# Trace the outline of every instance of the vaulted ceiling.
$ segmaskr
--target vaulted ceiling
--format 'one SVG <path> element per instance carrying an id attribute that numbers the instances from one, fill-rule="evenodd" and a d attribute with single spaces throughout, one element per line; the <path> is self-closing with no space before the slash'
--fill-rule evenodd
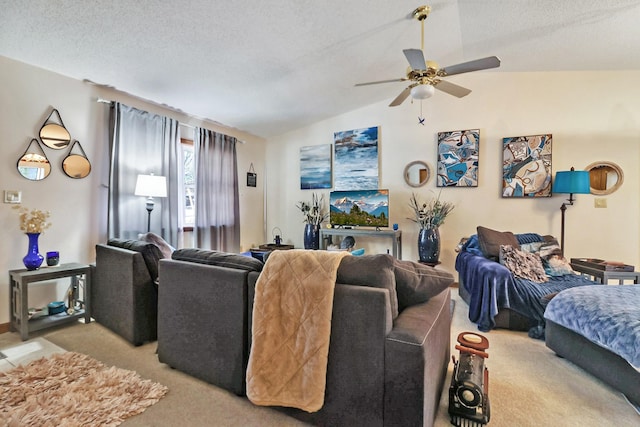
<path id="1" fill-rule="evenodd" d="M 411 16 L 414 9 L 426 3 L 433 9 L 425 22 L 425 55 L 444 66 L 495 55 L 503 62 L 499 69 L 479 71 L 485 73 L 640 69 L 640 2 L 636 0 L 435 0 L 427 3 L 402 0 L 279 0 L 269 1 L 239 0 L 215 1 L 205 0 L 97 0 L 0 0 L 0 55 L 78 79 L 109 86 L 135 96 L 263 137 L 277 135 L 375 102 L 392 100 L 407 84 L 400 82 L 354 88 L 355 83 L 404 77 L 408 64 L 401 50 L 421 47 L 420 23 Z M 450 77 L 450 81 L 464 86 L 464 75 Z M 437 92 L 430 102 L 448 94 Z"/>

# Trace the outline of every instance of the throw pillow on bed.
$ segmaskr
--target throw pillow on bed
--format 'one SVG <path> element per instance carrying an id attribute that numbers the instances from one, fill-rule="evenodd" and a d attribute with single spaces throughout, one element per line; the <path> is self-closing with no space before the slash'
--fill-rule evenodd
<path id="1" fill-rule="evenodd" d="M 511 232 L 502 232 L 479 226 L 477 228 L 478 243 L 483 254 L 486 258 L 497 260 L 500 255 L 500 247 L 503 245 L 508 245 L 518 249 L 520 248 L 520 246 L 516 236 Z"/>
<path id="2" fill-rule="evenodd" d="M 540 283 L 547 282 L 548 278 L 546 274 L 540 257 L 536 254 L 523 251 L 508 245 L 502 245 L 500 248 L 500 263 L 510 270 L 515 276 L 525 279 Z"/>

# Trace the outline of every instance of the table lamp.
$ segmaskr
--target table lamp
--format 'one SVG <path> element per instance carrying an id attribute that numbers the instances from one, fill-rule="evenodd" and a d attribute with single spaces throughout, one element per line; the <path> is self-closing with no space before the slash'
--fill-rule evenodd
<path id="1" fill-rule="evenodd" d="M 150 221 L 151 213 L 154 208 L 154 202 L 153 197 L 167 197 L 167 192 L 166 177 L 162 176 L 156 176 L 152 174 L 148 175 L 138 174 L 134 194 L 137 196 L 143 196 L 147 197 L 146 208 L 148 215 L 147 233 L 150 231 Z"/>
<path id="2" fill-rule="evenodd" d="M 565 213 L 568 205 L 573 205 L 574 200 L 573 194 L 590 194 L 590 179 L 588 171 L 576 171 L 572 166 L 570 171 L 560 171 L 556 173 L 552 188 L 552 193 L 559 193 L 570 194 L 569 200 L 567 198 L 568 203 L 563 203 L 561 207 L 561 249 L 564 256 L 564 250 L 565 246 L 564 242 L 565 226 Z"/>

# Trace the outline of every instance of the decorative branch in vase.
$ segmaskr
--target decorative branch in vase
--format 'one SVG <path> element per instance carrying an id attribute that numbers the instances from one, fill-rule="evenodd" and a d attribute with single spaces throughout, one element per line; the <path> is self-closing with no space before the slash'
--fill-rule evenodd
<path id="1" fill-rule="evenodd" d="M 420 232 L 418 236 L 418 245 L 419 261 L 431 265 L 437 265 L 440 252 L 440 241 L 439 228 L 444 222 L 447 217 L 456 206 L 450 202 L 444 202 L 440 200 L 440 193 L 434 198 L 425 203 L 419 201 L 415 193 L 412 193 L 410 200 L 410 206 L 414 213 L 414 218 L 408 218 L 420 226 Z"/>
<path id="2" fill-rule="evenodd" d="M 296 206 L 302 213 L 304 217 L 303 222 L 306 223 L 304 234 L 304 245 L 305 249 L 319 249 L 320 227 L 322 223 L 329 217 L 329 212 L 325 211 L 323 195 L 319 196 L 315 193 L 312 193 L 312 199 L 311 203 L 305 202 L 299 202 Z"/>

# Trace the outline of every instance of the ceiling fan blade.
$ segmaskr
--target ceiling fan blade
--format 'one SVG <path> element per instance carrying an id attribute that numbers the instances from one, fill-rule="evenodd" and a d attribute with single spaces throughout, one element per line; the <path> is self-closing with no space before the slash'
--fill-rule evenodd
<path id="1" fill-rule="evenodd" d="M 403 102 L 409 95 L 411 91 L 412 86 L 409 86 L 400 93 L 389 105 L 390 107 L 397 106 L 403 103 Z"/>
<path id="2" fill-rule="evenodd" d="M 451 95 L 461 98 L 471 93 L 471 90 L 444 80 L 440 80 L 439 82 L 434 85 L 436 89 Z"/>
<path id="3" fill-rule="evenodd" d="M 387 80 L 377 81 L 362 83 L 355 84 L 356 87 L 361 86 L 371 85 L 385 83 L 396 82 L 405 81 L 408 79 L 404 78 L 399 78 L 401 79 L 391 79 Z"/>
<path id="4" fill-rule="evenodd" d="M 492 56 L 450 66 L 440 69 L 441 72 L 448 76 L 458 74 L 475 71 L 499 67 L 501 62 L 500 59 L 495 56 Z"/>
<path id="5" fill-rule="evenodd" d="M 426 70 L 426 61 L 423 54 L 422 50 L 418 49 L 404 49 L 403 51 L 412 69 L 417 70 Z"/>

